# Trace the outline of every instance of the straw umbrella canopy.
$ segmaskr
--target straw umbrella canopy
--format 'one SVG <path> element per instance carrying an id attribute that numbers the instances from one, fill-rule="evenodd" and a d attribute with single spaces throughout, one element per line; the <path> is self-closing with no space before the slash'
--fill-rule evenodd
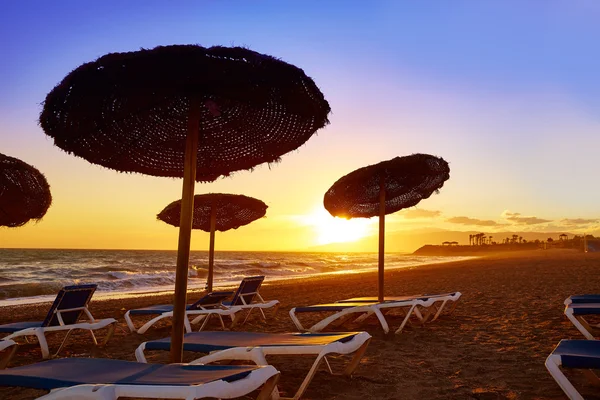
<path id="1" fill-rule="evenodd" d="M 52 202 L 49 184 L 43 174 L 38 170 L 32 166 L 16 158 L 0 154 L 0 226 L 11 227 L 17 227 L 22 226 L 31 220 L 39 220 L 45 215 Z"/>
<path id="2" fill-rule="evenodd" d="M 325 194 L 324 199 L 324 207 L 334 216 L 346 218 L 369 218 L 379 216 L 379 285 L 378 298 L 380 302 L 384 300 L 384 255 L 385 215 L 393 213 L 408 207 L 414 206 L 441 188 L 449 176 L 449 167 L 447 162 L 441 158 L 425 154 L 414 154 L 409 156 L 399 157 L 355 170 L 335 182 Z"/>
<path id="3" fill-rule="evenodd" d="M 238 228 L 265 216 L 268 206 L 260 200 L 242 195 L 215 193 L 194 196 L 194 207 L 192 229 L 199 229 L 210 233 L 209 261 L 207 283 L 207 291 L 213 291 L 214 252 L 215 231 L 225 231 Z M 176 227 L 180 226 L 181 206 L 181 200 L 176 200 L 168 205 L 157 215 L 158 219 Z"/>
<path id="4" fill-rule="evenodd" d="M 218 46 L 207 48 L 196 45 L 174 45 L 133 52 L 107 54 L 72 71 L 47 95 L 39 123 L 58 147 L 90 162 L 123 172 L 136 172 L 156 176 L 183 177 L 182 206 L 177 261 L 171 355 L 171 362 L 180 362 L 182 356 L 188 265 L 195 181 L 211 181 L 235 171 L 250 169 L 262 163 L 278 162 L 281 155 L 298 148 L 318 130 L 328 123 L 329 105 L 315 83 L 301 69 L 269 56 L 239 47 L 230 48 Z"/>

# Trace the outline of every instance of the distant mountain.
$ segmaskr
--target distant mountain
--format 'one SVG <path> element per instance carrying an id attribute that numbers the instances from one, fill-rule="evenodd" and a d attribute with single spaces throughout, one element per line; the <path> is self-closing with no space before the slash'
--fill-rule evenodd
<path id="1" fill-rule="evenodd" d="M 405 252 L 410 253 L 427 244 L 438 245 L 446 241 L 455 241 L 462 245 L 469 245 L 469 235 L 476 234 L 485 231 L 455 231 L 428 229 L 420 229 L 413 231 L 399 231 L 386 233 L 385 249 L 389 252 Z M 334 243 L 311 247 L 305 250 L 312 251 L 335 252 L 377 252 L 378 248 L 378 237 L 374 235 L 359 240 L 354 242 Z M 501 243 L 503 239 L 512 237 L 513 234 L 517 235 L 528 241 L 540 240 L 544 241 L 548 238 L 559 239 L 559 235 L 564 233 L 571 237 L 575 234 L 567 232 L 498 232 L 494 233 L 486 233 L 487 236 L 492 235 L 492 240 Z"/>

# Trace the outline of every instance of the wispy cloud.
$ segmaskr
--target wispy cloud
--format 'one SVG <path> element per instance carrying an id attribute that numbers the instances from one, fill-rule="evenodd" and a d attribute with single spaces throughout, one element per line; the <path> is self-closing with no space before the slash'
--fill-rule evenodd
<path id="1" fill-rule="evenodd" d="M 600 220 L 596 219 L 588 219 L 580 218 L 570 219 L 566 218 L 559 221 L 562 224 L 571 226 L 572 225 L 585 225 L 592 224 L 600 222 Z"/>
<path id="2" fill-rule="evenodd" d="M 404 218 L 409 219 L 432 218 L 435 218 L 441 216 L 441 211 L 435 210 L 429 210 L 414 208 L 404 210 L 401 214 Z"/>
<path id="3" fill-rule="evenodd" d="M 505 210 L 502 214 L 502 217 L 514 224 L 525 225 L 531 225 L 542 224 L 552 222 L 552 220 L 548 220 L 539 218 L 534 216 L 521 216 L 523 214 L 510 212 L 509 210 Z"/>
<path id="4" fill-rule="evenodd" d="M 446 220 L 446 222 L 457 224 L 469 225 L 478 226 L 485 226 L 489 227 L 496 226 L 500 226 L 504 225 L 492 220 L 484 220 L 467 217 L 463 216 L 453 217 Z"/>

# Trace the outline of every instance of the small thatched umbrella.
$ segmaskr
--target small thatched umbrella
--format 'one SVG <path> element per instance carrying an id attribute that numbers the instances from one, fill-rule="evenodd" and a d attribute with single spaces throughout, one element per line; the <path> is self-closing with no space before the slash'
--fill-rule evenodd
<path id="1" fill-rule="evenodd" d="M 13 227 L 18 227 L 25 224 L 32 219 L 37 220 L 41 219 L 46 213 L 51 204 L 52 199 L 48 182 L 42 173 L 32 166 L 18 159 L 0 154 L 0 226 Z"/>
<path id="2" fill-rule="evenodd" d="M 210 233 L 209 265 L 208 265 L 207 290 L 212 292 L 213 284 L 214 249 L 215 231 L 225 231 L 238 228 L 265 216 L 268 206 L 263 202 L 254 198 L 242 195 L 214 193 L 194 196 L 194 205 L 192 229 L 199 229 Z M 168 204 L 157 216 L 158 219 L 179 228 L 181 212 L 181 199 Z"/>
<path id="3" fill-rule="evenodd" d="M 315 83 L 301 69 L 269 56 L 242 48 L 213 47 L 207 48 L 196 45 L 176 45 L 125 53 L 112 53 L 80 66 L 69 74 L 47 95 L 39 123 L 58 147 L 94 163 L 123 172 L 136 172 L 156 176 L 183 177 L 182 206 L 177 260 L 171 354 L 171 362 L 180 362 L 182 357 L 188 267 L 195 181 L 211 181 L 239 170 L 246 170 L 263 163 L 278 162 L 281 155 L 296 149 L 327 123 L 330 107 Z"/>
<path id="4" fill-rule="evenodd" d="M 379 301 L 384 301 L 384 255 L 385 215 L 416 205 L 423 199 L 430 197 L 432 193 L 440 189 L 449 177 L 449 167 L 447 162 L 441 158 L 424 154 L 414 154 L 409 156 L 399 157 L 355 170 L 334 183 L 324 196 L 324 207 L 334 216 L 346 218 L 370 218 L 379 215 L 379 286 L 378 297 Z"/>

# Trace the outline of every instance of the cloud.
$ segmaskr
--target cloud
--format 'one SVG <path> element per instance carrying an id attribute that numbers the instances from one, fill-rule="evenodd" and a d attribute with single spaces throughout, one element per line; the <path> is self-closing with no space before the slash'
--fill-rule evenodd
<path id="1" fill-rule="evenodd" d="M 469 225 L 482 226 L 501 226 L 505 224 L 500 224 L 492 220 L 485 220 L 477 219 L 461 216 L 459 217 L 453 217 L 446 220 L 446 222 L 457 224 Z"/>
<path id="2" fill-rule="evenodd" d="M 402 216 L 406 219 L 430 218 L 435 218 L 441 216 L 441 211 L 435 210 L 428 210 L 422 209 L 412 208 L 406 210 L 402 212 Z"/>
<path id="3" fill-rule="evenodd" d="M 534 216 L 523 216 L 519 213 L 513 213 L 507 210 L 502 213 L 502 217 L 511 222 L 516 224 L 523 225 L 531 225 L 547 223 L 552 222 L 552 220 L 548 220 L 539 218 Z"/>
<path id="4" fill-rule="evenodd" d="M 561 223 L 565 225 L 584 225 L 596 223 L 600 221 L 600 220 L 596 219 L 582 219 L 584 218 L 568 219 L 569 218 L 560 220 Z"/>

